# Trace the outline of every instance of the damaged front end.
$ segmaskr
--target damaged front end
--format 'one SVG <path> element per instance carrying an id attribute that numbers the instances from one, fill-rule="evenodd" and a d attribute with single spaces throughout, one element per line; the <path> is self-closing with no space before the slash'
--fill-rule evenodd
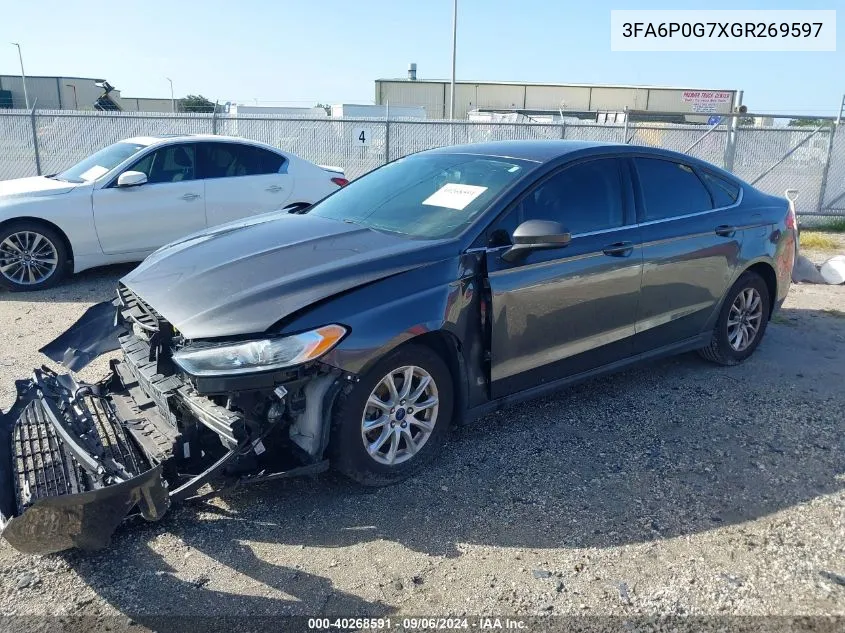
<path id="1" fill-rule="evenodd" d="M 111 373 L 97 384 L 85 384 L 45 368 L 35 370 L 31 379 L 17 382 L 17 403 L 0 418 L 0 528 L 7 541 L 21 552 L 43 554 L 76 547 L 92 551 L 107 546 L 113 532 L 126 517 L 138 515 L 152 522 L 161 518 L 172 504 L 192 496 L 207 482 L 217 487 L 319 473 L 329 466 L 323 457 L 328 441 L 328 413 L 344 381 L 353 378 L 316 361 L 290 368 L 229 377 L 197 377 L 186 374 L 173 361 L 173 355 L 186 343 L 174 328 L 123 284 L 116 300 L 92 307 L 75 325 L 40 351 L 75 372 L 106 351 L 122 349 L 122 360 L 111 360 Z"/>

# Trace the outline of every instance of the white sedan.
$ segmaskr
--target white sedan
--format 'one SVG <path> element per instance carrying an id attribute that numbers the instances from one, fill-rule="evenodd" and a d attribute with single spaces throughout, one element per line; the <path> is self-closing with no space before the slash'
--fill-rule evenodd
<path id="1" fill-rule="evenodd" d="M 264 144 L 243 139 L 217 136 L 188 135 L 132 138 L 110 145 L 61 173 L 0 182 L 0 285 L 12 291 L 43 289 L 58 283 L 66 274 L 106 264 L 139 261 L 164 244 L 208 227 L 281 208 L 309 206 L 347 183 L 342 170 L 314 164 Z"/>

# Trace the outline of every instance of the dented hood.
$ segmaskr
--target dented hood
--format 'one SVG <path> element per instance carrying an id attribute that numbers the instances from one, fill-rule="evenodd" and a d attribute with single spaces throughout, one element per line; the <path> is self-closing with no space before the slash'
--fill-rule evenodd
<path id="1" fill-rule="evenodd" d="M 455 251 L 453 240 L 429 241 L 411 240 L 343 222 L 306 214 L 273 213 L 221 226 L 190 236 L 156 251 L 121 281 L 166 319 L 186 338 L 197 339 L 231 336 L 264 332 L 281 319 L 318 301 L 353 288 L 442 259 Z"/>

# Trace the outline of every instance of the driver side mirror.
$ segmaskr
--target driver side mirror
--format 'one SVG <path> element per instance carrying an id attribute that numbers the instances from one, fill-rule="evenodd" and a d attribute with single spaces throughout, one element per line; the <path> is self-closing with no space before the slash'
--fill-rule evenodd
<path id="1" fill-rule="evenodd" d="M 502 259 L 509 263 L 513 263 L 533 251 L 561 248 L 567 246 L 571 240 L 571 235 L 559 222 L 547 220 L 528 220 L 519 225 L 513 233 L 513 246 L 502 254 Z"/>
<path id="2" fill-rule="evenodd" d="M 147 182 L 147 177 L 144 173 L 136 171 L 126 171 L 119 176 L 117 183 L 117 187 L 131 187 L 143 185 Z"/>

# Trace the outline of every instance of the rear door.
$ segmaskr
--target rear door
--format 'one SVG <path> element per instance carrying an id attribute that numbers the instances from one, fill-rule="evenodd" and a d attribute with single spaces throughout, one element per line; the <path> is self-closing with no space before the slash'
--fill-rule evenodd
<path id="1" fill-rule="evenodd" d="M 599 158 L 567 166 L 530 190 L 488 233 L 487 268 L 492 298 L 491 339 L 491 369 L 492 397 L 499 397 L 622 359 L 631 355 L 642 268 L 642 255 L 638 230 L 636 226 L 629 175 L 617 158 Z M 563 223 L 572 236 L 571 242 L 563 248 L 532 252 L 518 262 L 509 263 L 501 259 L 515 227 L 529 219 L 555 220 Z"/>
<path id="2" fill-rule="evenodd" d="M 206 214 L 209 227 L 252 215 L 271 211 L 282 208 L 290 196 L 293 187 L 292 178 L 287 172 L 288 160 L 282 155 L 257 146 L 230 142 L 204 142 L 199 144 L 200 166 L 206 189 Z"/>
<path id="3" fill-rule="evenodd" d="M 196 163 L 196 146 L 192 143 L 175 143 L 163 146 L 142 156 L 124 171 L 139 171 L 147 175 L 147 184 L 130 187 L 117 187 L 117 176 L 107 186 L 93 191 L 93 212 L 96 229 L 103 251 L 110 254 L 127 253 L 142 253 L 154 250 L 167 243 L 206 227 L 204 184 L 197 176 Z"/>
<path id="4" fill-rule="evenodd" d="M 637 320 L 636 352 L 644 352 L 693 337 L 702 332 L 731 280 L 741 248 L 743 218 L 735 199 L 712 193 L 704 183 L 701 173 L 683 162 L 655 157 L 633 157 L 632 162 L 640 228 L 643 242 L 643 280 Z"/>

